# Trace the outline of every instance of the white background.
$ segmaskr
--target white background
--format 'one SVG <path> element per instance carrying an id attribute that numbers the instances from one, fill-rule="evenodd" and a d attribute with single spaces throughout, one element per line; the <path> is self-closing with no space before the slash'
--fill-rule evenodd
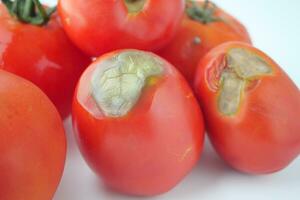
<path id="1" fill-rule="evenodd" d="M 296 160 L 288 167 L 282 171 L 271 175 L 259 176 L 251 176 L 238 173 L 234 171 L 221 161 L 212 149 L 210 145 L 206 143 L 205 150 L 199 163 L 195 168 L 180 184 L 167 194 L 151 198 L 145 198 L 148 200 L 175 200 L 179 199 L 190 200 L 202 199 L 209 200 L 300 200 L 300 157 Z M 255 46 L 264 51 L 277 61 L 296 83 L 299 88 L 300 82 L 300 16 L 299 12 L 300 6 L 300 0 L 294 0 L 284 1 L 276 0 L 214 0 L 218 5 L 238 18 L 241 22 L 245 24 L 251 35 Z M 54 200 L 128 200 L 130 199 L 139 200 L 143 198 L 125 196 L 113 192 L 106 188 L 87 166 L 83 160 L 74 141 L 69 119 L 65 124 L 67 130 L 68 144 L 68 154 L 64 176 L 56 194 Z M 43 1 L 55 3 L 55 0 Z"/>

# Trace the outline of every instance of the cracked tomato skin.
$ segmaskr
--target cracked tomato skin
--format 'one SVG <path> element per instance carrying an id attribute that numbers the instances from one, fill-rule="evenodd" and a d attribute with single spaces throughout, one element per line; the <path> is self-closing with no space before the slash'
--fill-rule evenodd
<path id="1" fill-rule="evenodd" d="M 163 64 L 164 73 L 156 83 L 150 86 L 145 86 L 137 103 L 134 107 L 127 115 L 117 118 L 106 117 L 100 109 L 96 106 L 95 101 L 91 96 L 90 91 L 90 83 L 91 77 L 98 64 L 106 60 L 119 53 L 121 51 L 117 51 L 112 53 L 104 55 L 96 60 L 83 74 L 77 87 L 74 99 L 72 115 L 75 134 L 82 153 L 89 166 L 98 174 L 107 185 L 120 192 L 129 194 L 147 196 L 156 195 L 167 191 L 174 187 L 195 165 L 198 161 L 202 150 L 204 134 L 204 128 L 202 114 L 197 102 L 190 88 L 184 79 L 175 68 L 161 58 L 151 53 L 146 53 L 159 59 Z"/>
<path id="2" fill-rule="evenodd" d="M 163 48 L 156 53 L 161 56 L 170 62 L 181 72 L 192 86 L 199 60 L 210 50 L 215 47 L 223 43 L 231 41 L 239 41 L 248 43 L 252 43 L 250 37 L 246 29 L 240 22 L 220 8 L 217 7 L 215 11 L 214 17 L 220 17 L 223 21 L 210 22 L 206 24 L 200 22 L 192 19 L 185 13 L 179 29 L 172 41 Z M 196 2 L 201 6 L 204 3 L 200 2 Z"/>
<path id="3" fill-rule="evenodd" d="M 117 49 L 122 49 L 131 48 L 145 50 L 156 50 L 167 44 L 174 35 L 178 27 L 183 14 L 184 4 L 184 0 L 147 0 L 143 10 L 137 13 L 131 13 L 127 8 L 124 0 L 113 1 L 101 0 L 59 0 L 58 6 L 58 10 L 61 17 L 64 28 L 69 36 L 75 44 L 88 54 L 92 56 L 98 56 Z"/>
<path id="4" fill-rule="evenodd" d="M 0 70 L 0 165 L 0 200 L 51 200 L 56 190 L 61 178 L 64 166 L 66 151 L 66 142 L 64 128 L 60 117 L 55 107 L 45 94 L 37 87 L 28 81 L 6 71 Z"/>
<path id="5" fill-rule="evenodd" d="M 76 84 L 80 75 L 90 62 L 90 58 L 85 55 L 72 44 L 64 32 L 59 20 L 58 16 L 54 14 L 48 24 L 44 26 L 38 26 L 20 23 L 14 18 L 10 16 L 5 6 L 0 4 L 0 54 L 0 68 L 18 75 L 36 84 L 52 101 L 57 108 L 63 118 L 67 117 L 70 113 L 73 94 Z"/>
<path id="6" fill-rule="evenodd" d="M 269 57 L 261 51 L 245 43 L 234 42 L 230 42 L 219 46 L 211 51 L 200 61 L 196 75 L 195 86 L 194 88 L 203 110 L 209 137 L 213 145 L 221 157 L 234 168 L 243 172 L 254 174 L 262 174 L 275 172 L 284 168 L 294 160 L 300 154 L 300 126 L 299 122 L 300 104 L 300 96 L 299 89 L 282 69 Z M 258 82 L 247 90 L 243 95 L 243 101 L 240 105 L 238 113 L 232 116 L 226 116 L 221 113 L 217 106 L 218 93 L 208 85 L 215 85 L 209 77 L 209 72 L 214 69 L 220 72 L 215 74 L 217 78 L 224 66 L 224 55 L 233 48 L 238 48 L 245 49 L 257 55 L 265 61 L 270 66 L 273 71 L 271 75 L 262 77 Z"/>

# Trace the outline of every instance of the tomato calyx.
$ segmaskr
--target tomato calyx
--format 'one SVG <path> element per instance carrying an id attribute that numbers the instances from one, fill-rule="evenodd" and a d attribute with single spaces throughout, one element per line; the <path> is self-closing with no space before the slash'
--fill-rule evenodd
<path id="1" fill-rule="evenodd" d="M 197 2 L 193 0 L 187 0 L 186 5 L 186 12 L 187 16 L 193 20 L 197 21 L 201 23 L 206 24 L 223 20 L 220 18 L 215 16 L 215 11 L 217 8 L 217 6 L 213 3 L 211 1 L 207 0 L 202 4 L 204 5 L 199 5 L 199 2 Z"/>
<path id="2" fill-rule="evenodd" d="M 142 90 L 145 86 L 154 84 L 152 77 L 161 75 L 163 71 L 163 63 L 154 57 L 141 51 L 135 50 L 128 50 L 117 54 L 113 57 L 103 61 L 99 64 L 92 75 L 91 84 L 91 94 L 99 108 L 106 116 L 115 118 L 125 116 L 136 104 L 142 92 Z"/>
<path id="3" fill-rule="evenodd" d="M 47 24 L 50 19 L 52 14 L 56 11 L 56 7 L 52 7 L 46 8 L 41 4 L 39 0 L 13 0 L 15 1 L 9 0 L 1 0 L 3 3 L 7 8 L 12 16 L 16 17 L 21 22 L 35 25 L 39 25 L 41 26 Z"/>
<path id="4" fill-rule="evenodd" d="M 264 76 L 272 74 L 272 69 L 269 64 L 258 55 L 249 51 L 245 49 L 239 48 L 233 48 L 227 53 L 226 58 L 226 68 L 222 71 L 220 81 L 219 95 L 218 102 L 218 107 L 221 112 L 225 115 L 233 115 L 238 112 L 241 102 L 242 102 L 243 94 L 246 90 L 248 86 L 253 86 L 253 83 L 257 83 L 257 80 Z"/>
<path id="5" fill-rule="evenodd" d="M 138 13 L 143 10 L 144 7 L 147 0 L 124 0 L 124 2 L 126 6 L 129 13 Z"/>

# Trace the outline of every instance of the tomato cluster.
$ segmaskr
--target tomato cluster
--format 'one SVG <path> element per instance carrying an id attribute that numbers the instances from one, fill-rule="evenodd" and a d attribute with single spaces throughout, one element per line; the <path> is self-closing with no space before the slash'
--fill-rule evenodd
<path id="1" fill-rule="evenodd" d="M 129 194 L 147 196 L 161 194 L 175 187 L 196 165 L 202 152 L 205 128 L 212 143 L 219 155 L 232 167 L 240 171 L 252 174 L 271 173 L 284 168 L 300 154 L 300 125 L 297 118 L 300 112 L 300 90 L 278 65 L 264 53 L 252 46 L 250 36 L 242 24 L 210 1 L 176 0 L 121 0 L 117 1 L 97 0 L 59 0 L 56 14 L 55 9 L 44 6 L 37 0 L 2 0 L 0 7 L 0 182 L 0 200 L 51 200 L 62 176 L 66 152 L 66 142 L 62 120 L 68 116 L 72 106 L 72 117 L 75 136 L 82 154 L 89 165 L 102 179 L 105 184 L 117 191 Z"/>

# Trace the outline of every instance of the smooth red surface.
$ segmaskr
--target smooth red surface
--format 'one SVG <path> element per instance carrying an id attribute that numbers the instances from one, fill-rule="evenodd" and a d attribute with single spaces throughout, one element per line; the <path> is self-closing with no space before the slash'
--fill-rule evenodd
<path id="1" fill-rule="evenodd" d="M 189 82 L 192 86 L 194 79 L 196 69 L 200 59 L 210 50 L 215 47 L 223 43 L 230 41 L 240 41 L 244 42 L 251 43 L 250 37 L 245 27 L 241 23 L 221 9 L 217 8 L 214 16 L 223 19 L 223 21 L 212 22 L 207 24 L 204 24 L 198 21 L 192 20 L 186 13 L 183 19 L 180 27 L 174 38 L 167 46 L 162 49 L 158 51 L 158 54 L 166 59 L 174 65 L 185 77 Z M 200 44 L 195 44 L 194 41 L 195 37 L 199 37 L 201 41 Z M 198 2 L 199 5 L 202 5 L 202 2 Z"/>
<path id="2" fill-rule="evenodd" d="M 62 175 L 66 153 L 66 140 L 63 125 L 60 117 L 54 106 L 44 93 L 30 82 L 0 69 L 0 200 L 51 200 L 55 192 Z"/>
<path id="3" fill-rule="evenodd" d="M 115 52 L 105 55 L 97 59 L 84 73 L 80 79 L 74 99 L 73 106 L 73 124 L 79 146 L 84 157 L 93 170 L 102 177 L 104 182 L 111 187 L 121 192 L 138 195 L 154 195 L 168 191 L 172 188 L 189 172 L 199 159 L 203 144 L 204 132 L 202 113 L 192 92 L 185 80 L 170 64 L 163 60 L 164 66 L 164 72 L 159 81 L 154 85 L 145 87 L 139 101 L 126 117 L 116 118 L 107 118 L 96 105 L 90 94 L 90 80 L 97 64 L 114 55 L 119 52 Z"/>
<path id="4" fill-rule="evenodd" d="M 34 83 L 45 92 L 55 105 L 64 119 L 70 112 L 73 93 L 78 79 L 83 71 L 90 63 L 90 58 L 89 58 L 78 50 L 69 40 L 63 30 L 56 14 L 53 15 L 48 25 L 42 27 L 20 23 L 10 16 L 3 4 L 0 4 L 0 68 L 23 77 Z"/>
<path id="5" fill-rule="evenodd" d="M 241 43 L 233 42 L 219 46 L 208 53 L 199 64 L 194 88 L 202 106 L 210 139 L 220 156 L 233 167 L 241 171 L 256 174 L 275 172 L 285 167 L 299 155 L 300 151 L 300 125 L 299 121 L 300 105 L 300 93 L 298 88 L 293 82 L 277 64 L 263 52 L 249 45 Z M 224 60 L 224 55 L 232 48 L 244 48 L 258 55 L 268 63 L 272 67 L 273 75 L 263 77 L 244 94 L 239 112 L 235 115 L 230 117 L 222 115 L 217 108 L 217 102 L 218 94 L 214 87 L 220 78 L 209 78 L 210 71 L 215 70 L 217 76 L 221 73 Z"/>
<path id="6" fill-rule="evenodd" d="M 102 0 L 59 0 L 58 9 L 66 32 L 75 44 L 91 56 L 98 56 L 107 52 L 119 49 L 130 48 L 146 50 L 156 50 L 160 48 L 170 41 L 178 27 L 183 13 L 184 5 L 184 0 L 147 0 L 143 11 L 136 13 L 129 13 L 123 0 L 114 1 Z"/>

